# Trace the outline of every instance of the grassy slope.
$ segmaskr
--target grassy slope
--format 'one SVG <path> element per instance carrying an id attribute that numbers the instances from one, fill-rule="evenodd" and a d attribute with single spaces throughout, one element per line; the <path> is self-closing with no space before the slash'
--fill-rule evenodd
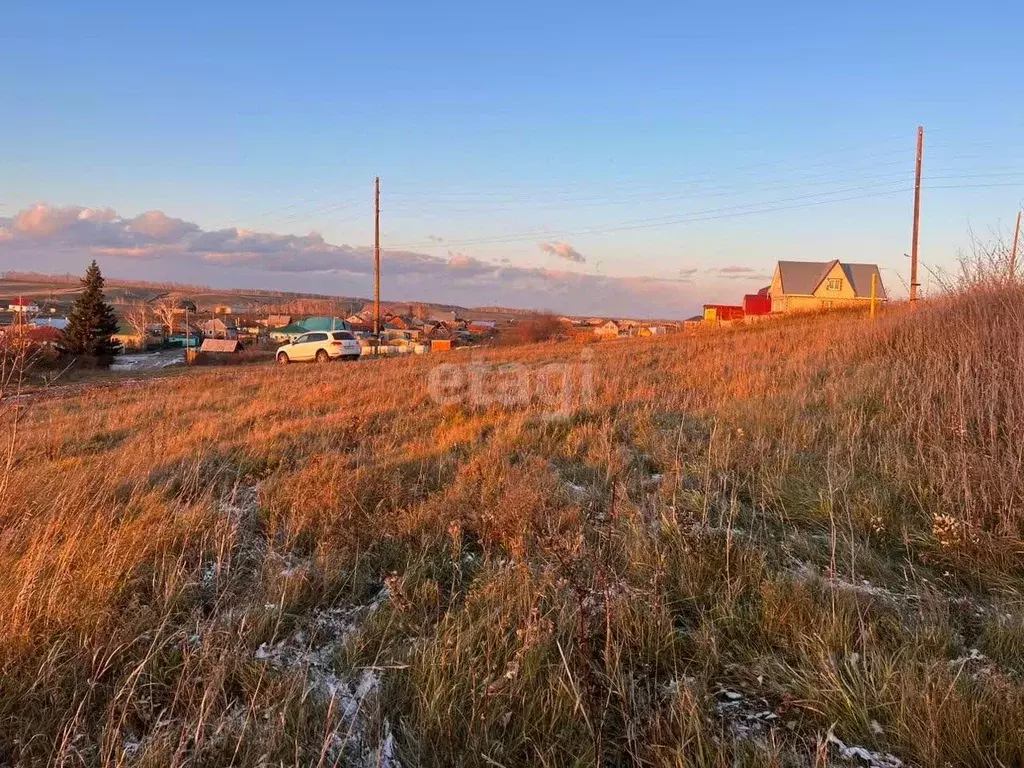
<path id="1" fill-rule="evenodd" d="M 87 392 L 3 410 L 4 429 L 16 447 L 0 485 L 0 672 L 0 762 L 169 765 L 387 764 L 396 754 L 404 765 L 825 764 L 842 756 L 827 734 L 923 765 L 1012 765 L 1024 762 L 1024 607 L 1021 602 L 1024 392 L 1022 295 L 969 296 L 915 313 L 892 311 L 873 324 L 856 314 L 806 318 L 721 333 L 598 345 L 592 362 L 595 394 L 564 419 L 543 419 L 542 407 L 435 406 L 426 390 L 430 367 L 461 355 L 341 365 L 199 371 L 130 389 Z M 487 359 L 531 365 L 580 360 L 581 346 L 541 346 L 489 352 Z"/>

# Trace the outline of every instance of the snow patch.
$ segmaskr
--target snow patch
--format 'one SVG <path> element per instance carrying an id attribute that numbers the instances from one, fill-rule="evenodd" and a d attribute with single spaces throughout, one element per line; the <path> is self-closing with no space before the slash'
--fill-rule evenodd
<path id="1" fill-rule="evenodd" d="M 950 661 L 950 666 L 964 665 L 970 662 L 984 662 L 989 659 L 977 648 L 970 648 L 967 654 Z"/>
<path id="2" fill-rule="evenodd" d="M 748 699 L 740 692 L 725 688 L 719 688 L 716 694 L 715 715 L 724 722 L 730 735 L 737 740 L 758 740 L 763 738 L 769 730 L 777 725 L 775 721 L 780 719 L 766 699 L 760 697 Z"/>
<path id="3" fill-rule="evenodd" d="M 856 745 L 847 745 L 834 734 L 833 730 L 829 729 L 826 738 L 826 742 L 835 748 L 842 760 L 857 761 L 862 765 L 866 765 L 872 768 L 900 768 L 903 764 L 901 760 L 892 754 L 878 752 Z"/>
<path id="4" fill-rule="evenodd" d="M 184 365 L 184 352 L 180 349 L 166 350 L 148 353 L 135 353 L 123 354 L 115 357 L 109 368 L 113 371 L 127 371 L 158 370 L 179 365 Z"/>
<path id="5" fill-rule="evenodd" d="M 380 744 L 372 745 L 365 719 L 366 704 L 379 694 L 382 680 L 380 670 L 365 667 L 345 673 L 335 669 L 334 658 L 364 623 L 390 597 L 386 586 L 366 605 L 318 610 L 306 624 L 306 629 L 300 629 L 277 643 L 262 643 L 254 652 L 255 659 L 281 671 L 301 671 L 306 677 L 306 694 L 323 703 L 331 703 L 340 714 L 345 725 L 344 733 L 335 733 L 330 747 L 334 761 L 347 765 L 368 766 L 384 765 L 401 768 L 395 756 L 396 744 L 389 724 L 385 720 L 384 737 Z"/>

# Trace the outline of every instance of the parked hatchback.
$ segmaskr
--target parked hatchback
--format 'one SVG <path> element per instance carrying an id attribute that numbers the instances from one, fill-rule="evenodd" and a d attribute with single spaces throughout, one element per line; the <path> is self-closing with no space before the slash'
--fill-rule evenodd
<path id="1" fill-rule="evenodd" d="M 279 348 L 276 355 L 277 362 L 281 364 L 303 361 L 314 361 L 324 363 L 337 359 L 352 360 L 359 358 L 361 353 L 361 344 L 349 331 L 324 331 L 306 333 Z"/>

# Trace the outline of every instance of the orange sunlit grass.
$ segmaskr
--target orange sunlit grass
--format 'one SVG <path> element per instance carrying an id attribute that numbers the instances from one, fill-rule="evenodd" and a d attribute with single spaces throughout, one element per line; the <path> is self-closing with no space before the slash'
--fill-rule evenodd
<path id="1" fill-rule="evenodd" d="M 31 397 L 1 405 L 10 456 L 0 496 L 0 611 L 7 621 L 0 642 L 0 762 L 90 765 L 322 765 L 731 764 L 783 765 L 838 754 L 833 738 L 918 765 L 1024 761 L 1021 625 L 1024 413 L 1024 293 L 1016 286 L 972 290 L 910 311 L 896 306 L 871 323 L 864 313 L 846 312 L 760 323 L 742 329 L 590 345 L 594 393 L 560 418 L 548 418 L 544 402 L 515 407 L 439 404 L 430 396 L 430 369 L 440 363 L 579 365 L 582 345 L 555 344 L 346 365 L 200 369 L 139 385 Z"/>

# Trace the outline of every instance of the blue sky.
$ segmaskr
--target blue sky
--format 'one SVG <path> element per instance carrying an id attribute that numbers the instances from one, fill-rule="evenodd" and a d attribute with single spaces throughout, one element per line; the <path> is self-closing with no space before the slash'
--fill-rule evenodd
<path id="1" fill-rule="evenodd" d="M 437 260 L 432 277 L 385 280 L 385 296 L 592 310 L 588 301 L 621 302 L 607 311 L 639 314 L 655 278 L 658 310 L 685 313 L 704 300 L 732 300 L 761 284 L 777 258 L 838 258 L 881 263 L 891 292 L 898 294 L 909 243 L 914 132 L 919 122 L 927 126 L 922 259 L 949 267 L 972 227 L 981 233 L 1009 225 L 1024 195 L 1024 158 L 1020 3 L 694 4 L 486 3 L 294 4 L 213 3 L 150 7 L 140 3 L 58 4 L 7 8 L 0 34 L 0 146 L 0 218 L 11 222 L 31 205 L 111 207 L 125 220 L 154 209 L 212 232 L 231 228 L 284 235 L 321 234 L 326 242 L 359 250 L 372 240 L 372 176 L 382 176 L 384 246 Z M 289 268 L 285 254 L 269 270 L 257 258 L 189 260 L 170 248 L 144 259 L 108 255 L 100 261 L 110 273 L 231 284 L 264 283 L 344 294 L 366 293 L 363 271 Z M 71 268 L 105 244 L 50 236 L 0 241 L 0 268 Z M 464 284 L 440 267 L 452 261 L 491 265 Z M 564 259 L 543 243 L 564 243 L 584 261 Z M 593 289 L 615 279 L 627 280 L 607 295 Z"/>

